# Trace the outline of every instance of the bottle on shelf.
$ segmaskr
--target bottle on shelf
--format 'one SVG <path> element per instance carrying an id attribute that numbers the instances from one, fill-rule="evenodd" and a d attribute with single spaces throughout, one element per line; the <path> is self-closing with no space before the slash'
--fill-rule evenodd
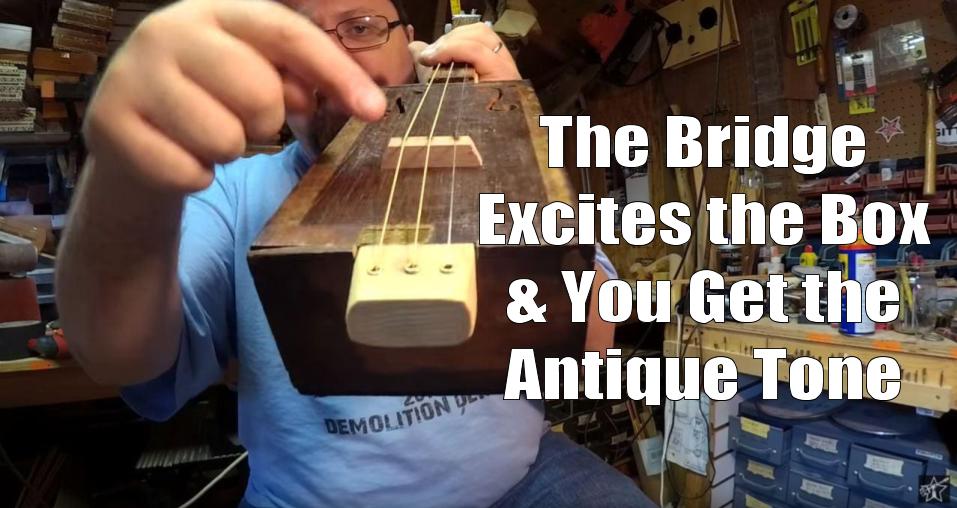
<path id="1" fill-rule="evenodd" d="M 779 274 L 784 274 L 784 265 L 781 260 L 779 249 L 776 245 L 761 247 L 760 255 L 762 260 L 758 265 L 758 275 Z"/>
<path id="2" fill-rule="evenodd" d="M 801 266 L 812 267 L 816 266 L 817 264 L 818 257 L 814 250 L 813 246 L 809 243 L 805 245 L 803 253 L 800 256 L 799 263 Z"/>

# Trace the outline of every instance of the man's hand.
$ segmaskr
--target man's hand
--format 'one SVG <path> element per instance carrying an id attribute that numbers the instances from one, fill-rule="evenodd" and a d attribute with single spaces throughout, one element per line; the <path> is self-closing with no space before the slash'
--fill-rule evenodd
<path id="1" fill-rule="evenodd" d="M 330 36 L 301 15 L 272 0 L 183 0 L 146 17 L 113 58 L 87 111 L 83 133 L 90 151 L 57 261 L 57 301 L 62 321 L 71 338 L 71 352 L 97 381 L 124 386 L 152 379 L 168 369 L 176 359 L 183 322 L 182 300 L 177 270 L 181 216 L 185 195 L 208 187 L 214 179 L 213 164 L 229 162 L 243 155 L 247 139 L 260 139 L 278 132 L 288 112 L 314 109 L 317 92 L 343 111 L 369 121 L 380 118 L 385 109 L 385 96 L 365 71 Z"/>
<path id="2" fill-rule="evenodd" d="M 511 55 L 497 34 L 484 23 L 474 23 L 456 28 L 441 37 L 431 45 L 418 41 L 411 43 L 410 48 L 416 60 L 418 73 L 422 82 L 423 75 L 428 79 L 429 68 L 437 64 L 447 64 L 453 61 L 459 64 L 467 64 L 473 67 L 478 76 L 479 81 L 504 81 L 522 79 Z M 420 66 L 425 66 L 424 74 Z"/>
<path id="3" fill-rule="evenodd" d="M 279 131 L 289 110 L 307 110 L 314 106 L 315 90 L 338 105 L 342 110 L 366 120 L 376 120 L 384 113 L 385 98 L 373 81 L 335 41 L 307 19 L 275 1 L 187 0 L 158 11 L 144 20 L 111 62 L 90 105 L 83 133 L 98 167 L 130 175 L 149 189 L 182 195 L 205 188 L 212 182 L 212 164 L 229 162 L 243 155 L 247 139 L 263 139 Z"/>

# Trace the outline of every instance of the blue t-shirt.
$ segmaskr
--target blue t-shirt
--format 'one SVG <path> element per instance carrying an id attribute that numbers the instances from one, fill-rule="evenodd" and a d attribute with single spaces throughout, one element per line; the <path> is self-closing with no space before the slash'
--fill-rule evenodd
<path id="1" fill-rule="evenodd" d="M 249 454 L 250 477 L 245 499 L 254 506 L 272 507 L 363 506 L 487 506 L 499 498 L 524 476 L 537 454 L 541 434 L 546 430 L 541 402 L 507 401 L 500 396 L 398 397 L 316 397 L 300 395 L 292 385 L 279 354 L 251 276 L 246 257 L 252 243 L 310 165 L 298 142 L 276 155 L 259 155 L 216 168 L 214 184 L 187 199 L 182 224 L 179 270 L 185 324 L 176 365 L 156 380 L 122 390 L 125 401 L 147 419 L 166 420 L 194 396 L 221 379 L 229 357 L 238 357 L 239 434 Z M 615 273 L 602 254 L 598 260 L 609 274 Z"/>

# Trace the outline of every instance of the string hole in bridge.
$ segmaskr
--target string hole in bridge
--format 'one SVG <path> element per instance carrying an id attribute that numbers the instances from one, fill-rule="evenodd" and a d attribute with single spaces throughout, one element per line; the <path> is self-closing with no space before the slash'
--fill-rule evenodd
<path id="1" fill-rule="evenodd" d="M 377 275 L 381 272 L 381 268 L 377 265 L 375 265 L 368 269 L 367 273 L 370 275 Z"/>
<path id="2" fill-rule="evenodd" d="M 453 272 L 453 265 L 450 263 L 442 266 L 440 270 L 442 273 L 449 274 Z"/>
<path id="3" fill-rule="evenodd" d="M 410 262 L 405 266 L 404 271 L 408 274 L 414 274 L 418 273 L 419 269 L 419 267 L 416 263 Z"/>

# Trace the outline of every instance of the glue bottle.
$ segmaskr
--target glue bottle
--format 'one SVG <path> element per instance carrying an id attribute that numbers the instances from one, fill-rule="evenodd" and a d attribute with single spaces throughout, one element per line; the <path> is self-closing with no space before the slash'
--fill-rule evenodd
<path id="1" fill-rule="evenodd" d="M 814 251 L 813 246 L 809 243 L 804 246 L 804 252 L 800 255 L 799 264 L 806 267 L 813 267 L 817 265 L 818 257 Z"/>

